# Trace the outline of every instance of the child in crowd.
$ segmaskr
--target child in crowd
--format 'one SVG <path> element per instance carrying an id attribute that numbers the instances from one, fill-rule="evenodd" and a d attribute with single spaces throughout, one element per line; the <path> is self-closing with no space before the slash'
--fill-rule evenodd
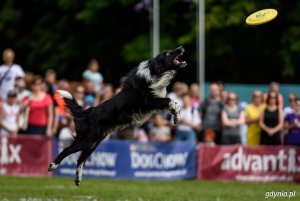
<path id="1" fill-rule="evenodd" d="M 59 133 L 59 136 L 60 146 L 65 147 L 69 146 L 73 141 L 74 137 L 76 136 L 75 129 L 75 125 L 73 121 L 72 117 L 68 116 L 66 116 L 66 126 L 61 129 Z"/>
<path id="2" fill-rule="evenodd" d="M 6 135 L 13 136 L 17 136 L 18 130 L 18 117 L 20 108 L 18 103 L 17 102 L 17 92 L 14 90 L 10 90 L 7 94 L 7 98 L 5 104 L 4 102 L 1 108 L 0 106 L 0 124 L 1 128 L 0 131 L 0 135 Z"/>
<path id="3" fill-rule="evenodd" d="M 170 127 L 167 126 L 167 121 L 161 113 L 157 113 L 153 118 L 153 123 L 154 127 L 150 130 L 150 139 L 151 141 L 162 142 L 167 142 L 171 140 L 171 131 Z"/>
<path id="4" fill-rule="evenodd" d="M 93 83 L 94 91 L 96 93 L 98 93 L 103 87 L 103 82 L 104 80 L 102 75 L 99 71 L 100 66 L 98 61 L 96 59 L 92 59 L 89 63 L 88 65 L 88 69 L 84 71 L 82 76 L 85 81 L 89 81 Z"/>
<path id="5" fill-rule="evenodd" d="M 215 142 L 214 141 L 216 136 L 214 131 L 212 129 L 209 129 L 205 130 L 203 134 L 204 134 L 204 143 L 208 145 L 215 145 Z"/>

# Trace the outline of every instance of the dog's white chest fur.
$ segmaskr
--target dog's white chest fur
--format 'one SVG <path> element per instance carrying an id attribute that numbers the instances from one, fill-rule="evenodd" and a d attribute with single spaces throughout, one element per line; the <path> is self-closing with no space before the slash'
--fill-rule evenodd
<path id="1" fill-rule="evenodd" d="M 151 73 L 149 68 L 148 67 L 148 62 L 147 61 L 141 62 L 139 66 L 136 75 L 143 78 L 149 83 L 151 83 L 149 87 L 150 88 L 152 89 L 152 93 L 157 97 L 159 98 L 163 98 L 166 97 L 167 93 L 166 87 L 167 87 L 174 76 L 175 75 L 175 71 L 173 70 L 165 71 L 163 75 L 158 77 L 156 76 L 151 76 Z"/>
<path id="2" fill-rule="evenodd" d="M 151 90 L 152 88 L 152 93 L 157 97 L 162 98 L 166 97 L 167 93 L 166 87 L 167 87 L 174 76 L 175 72 L 173 71 L 168 71 L 164 73 L 163 76 L 152 80 L 152 84 L 150 86 Z"/>
<path id="3" fill-rule="evenodd" d="M 161 98 L 162 98 L 166 97 L 167 93 L 167 92 L 166 88 L 161 88 L 163 89 L 153 89 L 153 93 L 156 97 Z"/>

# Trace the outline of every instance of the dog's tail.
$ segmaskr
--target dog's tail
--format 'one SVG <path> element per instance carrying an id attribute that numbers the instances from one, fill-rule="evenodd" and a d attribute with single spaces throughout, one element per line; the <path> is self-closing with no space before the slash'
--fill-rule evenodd
<path id="1" fill-rule="evenodd" d="M 62 96 L 65 102 L 66 106 L 69 110 L 74 119 L 76 134 L 76 138 L 80 138 L 84 137 L 84 134 L 89 132 L 90 127 L 88 122 L 87 115 L 87 114 L 91 112 L 92 108 L 85 110 L 80 106 L 76 100 L 69 92 L 62 90 L 58 90 L 57 92 Z"/>

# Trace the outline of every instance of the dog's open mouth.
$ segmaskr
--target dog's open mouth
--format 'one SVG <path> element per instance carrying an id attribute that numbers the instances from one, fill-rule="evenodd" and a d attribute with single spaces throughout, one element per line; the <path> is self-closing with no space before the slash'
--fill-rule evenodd
<path id="1" fill-rule="evenodd" d="M 179 47 L 173 51 L 173 55 L 175 53 L 176 56 L 174 57 L 173 64 L 178 67 L 181 68 L 187 66 L 187 65 L 186 61 L 181 60 L 180 58 L 184 53 L 185 51 L 183 47 L 181 47 L 183 46 Z"/>
<path id="2" fill-rule="evenodd" d="M 174 58 L 173 63 L 175 65 L 179 67 L 185 67 L 187 65 L 186 61 L 184 61 L 180 60 L 180 56 L 182 56 L 184 52 L 183 50 L 179 55 Z"/>
<path id="3" fill-rule="evenodd" d="M 181 61 L 178 56 L 174 58 L 173 63 L 176 65 L 181 65 L 186 64 L 186 61 Z"/>

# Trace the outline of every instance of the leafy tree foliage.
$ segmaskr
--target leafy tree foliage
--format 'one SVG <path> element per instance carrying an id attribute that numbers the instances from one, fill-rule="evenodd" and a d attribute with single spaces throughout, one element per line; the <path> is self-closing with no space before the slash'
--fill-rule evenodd
<path id="1" fill-rule="evenodd" d="M 102 71 L 106 80 L 116 84 L 121 77 L 140 61 L 151 56 L 150 33 L 150 26 L 151 16 L 149 11 L 137 12 L 133 9 L 139 0 L 98 0 L 78 1 L 70 0 L 44 1 L 32 0 L 21 1 L 15 0 L 0 1 L 0 50 L 10 47 L 16 50 L 18 63 L 22 64 L 25 70 L 42 73 L 49 68 L 55 69 L 61 77 L 66 77 L 70 79 L 81 79 L 81 73 L 85 69 L 89 59 L 96 58 L 100 61 Z M 297 82 L 298 69 L 300 58 L 300 2 L 279 0 L 259 1 L 206 0 L 206 22 L 205 26 L 206 34 L 206 76 L 209 81 L 222 80 L 229 82 L 268 82 L 272 80 L 277 80 L 283 82 Z M 171 49 L 182 44 L 188 50 L 185 58 L 189 64 L 188 69 L 178 77 L 188 82 L 196 81 L 196 38 L 198 25 L 196 19 L 197 4 L 193 1 L 175 0 L 160 0 L 161 49 Z M 245 24 L 245 19 L 250 13 L 263 8 L 276 8 L 279 14 L 276 19 L 266 24 L 258 26 L 249 26 Z"/>

